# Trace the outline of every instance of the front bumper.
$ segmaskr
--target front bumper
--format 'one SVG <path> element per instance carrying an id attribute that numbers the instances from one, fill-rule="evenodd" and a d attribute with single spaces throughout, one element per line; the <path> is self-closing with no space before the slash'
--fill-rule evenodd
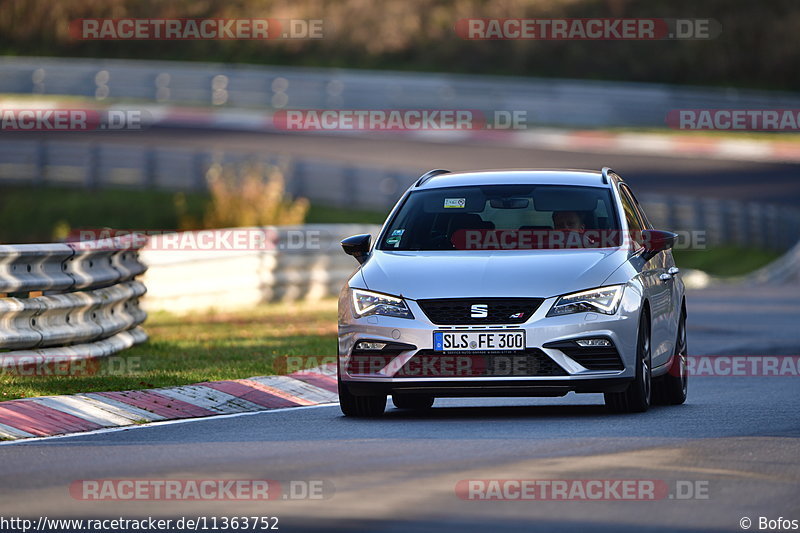
<path id="1" fill-rule="evenodd" d="M 437 326 L 431 322 L 414 300 L 406 300 L 414 316 L 410 319 L 376 316 L 357 318 L 353 314 L 349 299 L 344 294 L 339 303 L 339 377 L 351 392 L 358 395 L 400 393 L 458 397 L 487 396 L 561 396 L 571 391 L 582 393 L 615 392 L 622 391 L 635 376 L 636 342 L 641 299 L 635 290 L 626 290 L 617 314 L 582 313 L 553 317 L 545 317 L 556 298 L 546 299 L 526 322 L 512 325 L 496 324 L 461 326 Z M 433 332 L 451 330 L 490 329 L 524 330 L 526 351 L 544 359 L 548 371 L 532 375 L 520 375 L 510 372 L 505 375 L 461 375 L 438 371 L 435 364 L 433 372 L 409 373 L 408 369 L 415 361 L 415 355 L 429 359 L 446 358 L 451 354 L 433 352 Z M 583 338 L 604 338 L 612 341 L 621 364 L 615 369 L 598 369 L 585 357 L 569 357 L 570 350 L 551 346 Z M 357 359 L 366 355 L 353 350 L 360 340 L 379 341 L 407 347 L 382 355 L 383 361 L 377 365 L 356 365 Z"/>
<path id="2" fill-rule="evenodd" d="M 543 381 L 533 378 L 511 381 L 506 379 L 492 380 L 483 380 L 465 379 L 456 381 L 416 380 L 389 381 L 356 379 L 347 381 L 345 385 L 352 394 L 361 396 L 389 394 L 428 395 L 438 397 L 560 397 L 570 392 L 587 393 L 622 392 L 634 378 L 603 377 L 595 379 L 564 379 Z"/>

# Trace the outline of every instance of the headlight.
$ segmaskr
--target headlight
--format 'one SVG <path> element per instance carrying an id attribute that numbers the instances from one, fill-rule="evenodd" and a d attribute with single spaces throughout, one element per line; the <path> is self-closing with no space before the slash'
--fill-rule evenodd
<path id="1" fill-rule="evenodd" d="M 352 293 L 355 316 L 360 317 L 376 315 L 388 316 L 402 318 L 413 318 L 413 316 L 403 299 L 386 295 L 358 289 L 353 289 Z"/>
<path id="2" fill-rule="evenodd" d="M 619 306 L 624 288 L 624 285 L 616 285 L 569 294 L 559 297 L 546 316 L 550 317 L 583 312 L 595 312 L 612 315 L 615 314 Z"/>

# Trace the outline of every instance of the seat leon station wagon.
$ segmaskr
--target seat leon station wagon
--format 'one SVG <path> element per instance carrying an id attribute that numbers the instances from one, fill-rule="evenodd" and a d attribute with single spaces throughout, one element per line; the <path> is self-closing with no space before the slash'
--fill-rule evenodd
<path id="1" fill-rule="evenodd" d="M 361 264 L 340 293 L 338 313 L 339 391 L 341 409 L 346 416 L 378 416 L 384 412 L 388 395 L 399 409 L 428 409 L 441 397 L 563 396 L 568 393 L 603 393 L 607 407 L 614 412 L 644 412 L 652 403 L 682 404 L 687 394 L 686 312 L 684 287 L 670 251 L 678 235 L 653 228 L 628 185 L 611 168 L 598 171 L 556 170 L 505 170 L 455 173 L 436 169 L 423 175 L 401 196 L 373 243 L 371 235 L 358 235 L 342 240 L 343 249 Z"/>

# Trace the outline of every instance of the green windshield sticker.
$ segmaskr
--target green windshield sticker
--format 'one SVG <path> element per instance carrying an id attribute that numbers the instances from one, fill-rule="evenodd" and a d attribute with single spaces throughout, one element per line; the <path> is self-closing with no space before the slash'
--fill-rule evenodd
<path id="1" fill-rule="evenodd" d="M 398 247 L 400 243 L 403 234 L 405 230 L 403 229 L 395 229 L 392 233 L 386 240 L 386 244 L 391 245 Z"/>

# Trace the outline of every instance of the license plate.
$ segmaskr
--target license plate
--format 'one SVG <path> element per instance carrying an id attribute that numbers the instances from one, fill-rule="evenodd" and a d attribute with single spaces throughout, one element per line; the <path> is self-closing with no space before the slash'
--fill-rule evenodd
<path id="1" fill-rule="evenodd" d="M 482 330 L 456 331 L 437 331 L 433 333 L 434 350 L 443 352 L 456 351 L 489 351 L 521 351 L 525 349 L 525 330 Z"/>

